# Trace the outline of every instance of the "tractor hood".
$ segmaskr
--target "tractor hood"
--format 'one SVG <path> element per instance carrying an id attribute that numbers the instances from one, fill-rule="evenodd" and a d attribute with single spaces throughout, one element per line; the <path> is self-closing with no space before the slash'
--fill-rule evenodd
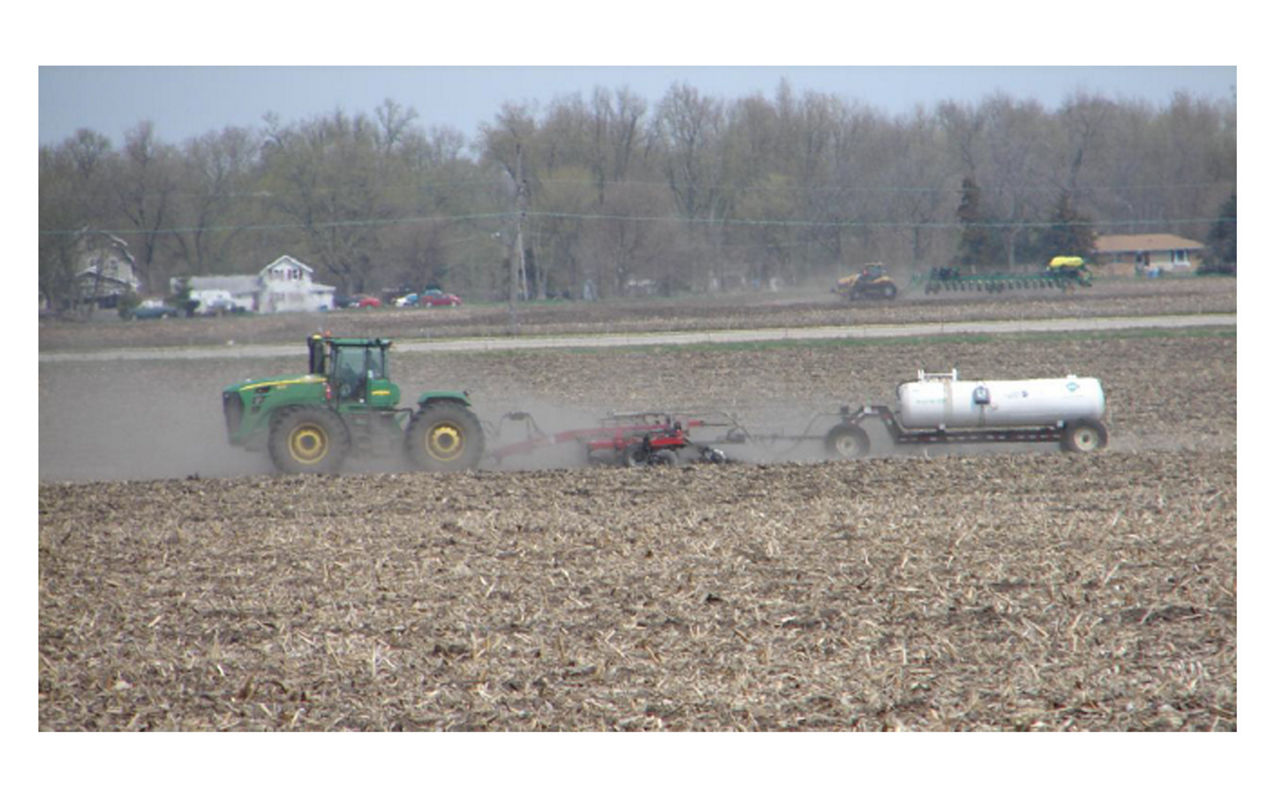
<path id="1" fill-rule="evenodd" d="M 264 378 L 252 379 L 229 385 L 223 389 L 224 393 L 233 392 L 238 393 L 247 390 L 254 390 L 262 387 L 279 388 L 291 385 L 324 383 L 325 377 L 320 375 L 308 374 L 295 374 Z"/>

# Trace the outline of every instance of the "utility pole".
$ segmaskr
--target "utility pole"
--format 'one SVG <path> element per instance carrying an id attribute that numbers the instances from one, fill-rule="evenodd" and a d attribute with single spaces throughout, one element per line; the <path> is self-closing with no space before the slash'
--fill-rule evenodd
<path id="1" fill-rule="evenodd" d="M 509 291 L 508 303 L 509 307 L 509 333 L 515 336 L 519 331 L 519 324 L 515 305 L 521 295 L 527 296 L 524 290 L 526 276 L 523 237 L 523 225 L 527 210 L 527 189 L 523 173 L 522 160 L 522 146 L 517 142 L 516 147 L 515 183 L 516 187 L 516 227 L 514 239 L 514 252 L 510 260 Z"/>

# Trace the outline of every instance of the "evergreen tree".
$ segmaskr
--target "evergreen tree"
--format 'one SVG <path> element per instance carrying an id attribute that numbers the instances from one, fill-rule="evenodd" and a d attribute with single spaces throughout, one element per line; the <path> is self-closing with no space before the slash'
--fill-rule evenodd
<path id="1" fill-rule="evenodd" d="M 960 203 L 957 210 L 957 218 L 961 226 L 960 240 L 956 255 L 957 264 L 961 266 L 984 266 L 995 262 L 998 258 L 999 241 L 993 236 L 982 206 L 981 188 L 971 176 L 966 176 L 962 183 Z"/>
<path id="2" fill-rule="evenodd" d="M 1215 265 L 1236 265 L 1236 195 L 1234 191 L 1227 200 L 1220 206 L 1217 217 L 1210 230 L 1207 243 L 1212 260 Z"/>
<path id="3" fill-rule="evenodd" d="M 1039 238 L 1036 253 L 1042 262 L 1058 255 L 1068 255 L 1089 256 L 1095 250 L 1095 235 L 1089 218 L 1077 210 L 1073 203 L 1069 192 L 1064 191 L 1060 195 L 1053 209 L 1049 227 L 1045 229 Z"/>

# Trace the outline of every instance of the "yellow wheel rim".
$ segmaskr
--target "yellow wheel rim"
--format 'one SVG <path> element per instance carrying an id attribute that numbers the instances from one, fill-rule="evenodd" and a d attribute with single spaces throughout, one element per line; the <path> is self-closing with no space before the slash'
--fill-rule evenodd
<path id="1" fill-rule="evenodd" d="M 326 431 L 320 426 L 310 423 L 305 423 L 295 428 L 288 437 L 289 452 L 292 459 L 301 464 L 308 465 L 313 465 L 322 461 L 328 453 L 329 447 L 329 442 Z"/>
<path id="2" fill-rule="evenodd" d="M 459 457 L 464 452 L 465 437 L 461 429 L 451 423 L 442 423 L 431 428 L 427 435 L 427 448 L 433 457 L 442 461 L 451 461 Z"/>

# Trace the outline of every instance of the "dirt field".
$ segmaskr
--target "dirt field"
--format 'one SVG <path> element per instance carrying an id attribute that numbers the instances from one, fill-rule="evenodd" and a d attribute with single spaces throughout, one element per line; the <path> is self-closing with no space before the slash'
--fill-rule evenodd
<path id="1" fill-rule="evenodd" d="M 793 431 L 842 403 L 889 402 L 894 385 L 919 369 L 959 369 L 963 377 L 1096 376 L 1107 390 L 1111 447 L 1091 457 L 1062 455 L 1053 445 L 1011 445 L 959 452 L 886 452 L 858 462 L 822 462 L 817 447 L 741 452 L 744 463 L 653 469 L 551 469 L 544 460 L 462 475 L 388 473 L 384 464 L 355 464 L 349 475 L 307 478 L 272 477 L 265 458 L 228 449 L 217 405 L 220 386 L 249 375 L 296 371 L 304 358 L 286 359 L 49 363 L 40 366 L 39 611 L 39 726 L 43 730 L 1234 730 L 1236 725 L 1236 342 L 1233 331 L 979 338 L 922 341 L 428 356 L 400 353 L 393 376 L 405 389 L 469 388 L 483 420 L 517 408 L 532 409 L 550 430 L 610 409 L 723 407 L 755 431 Z M 227 335 L 228 320 L 172 320 L 128 340 L 99 333 L 141 329 L 111 322 L 42 327 L 42 350 L 231 338 L 286 342 L 306 329 Z M 1234 291 L 1190 293 L 1177 293 L 1096 296 L 1092 314 L 1145 304 L 1179 312 L 1234 310 Z M 758 311 L 788 326 L 849 309 Z M 920 303 L 914 318 L 968 314 L 962 303 Z M 724 328 L 734 319 L 711 309 L 672 316 Z M 856 314 L 907 314 L 907 304 Z M 577 324 L 563 311 L 546 328 Z"/>

